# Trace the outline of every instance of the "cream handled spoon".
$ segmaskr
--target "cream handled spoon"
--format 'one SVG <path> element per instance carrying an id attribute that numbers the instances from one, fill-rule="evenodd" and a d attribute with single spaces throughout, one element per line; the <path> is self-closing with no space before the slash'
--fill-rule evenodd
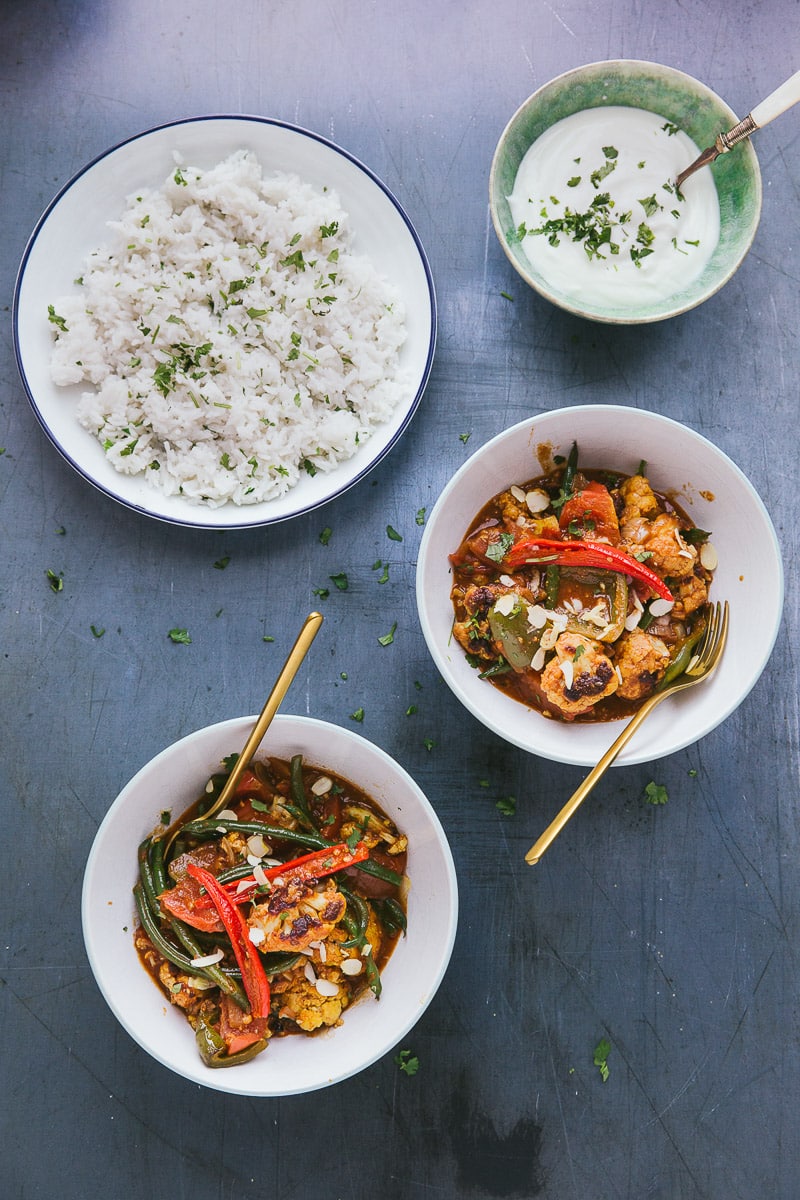
<path id="1" fill-rule="evenodd" d="M 762 128 L 791 107 L 800 101 L 800 71 L 798 71 L 760 103 L 741 121 L 728 131 L 718 134 L 712 146 L 706 148 L 694 162 L 677 176 L 676 187 L 680 189 L 685 180 L 698 170 L 714 161 L 719 155 L 728 152 L 734 145 L 748 137 L 757 129 Z"/>

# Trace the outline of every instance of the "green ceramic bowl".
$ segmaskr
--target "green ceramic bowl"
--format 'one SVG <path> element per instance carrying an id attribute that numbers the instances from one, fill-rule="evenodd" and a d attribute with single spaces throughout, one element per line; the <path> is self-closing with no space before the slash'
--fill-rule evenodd
<path id="1" fill-rule="evenodd" d="M 599 322 L 629 324 L 655 322 L 692 309 L 716 293 L 732 277 L 752 244 L 760 217 L 762 188 L 759 166 L 750 140 L 745 141 L 704 169 L 713 172 L 720 203 L 720 241 L 703 273 L 685 288 L 660 301 L 637 301 L 621 293 L 618 304 L 591 304 L 566 295 L 532 268 L 518 241 L 508 201 L 521 160 L 534 141 L 555 122 L 589 108 L 619 105 L 654 111 L 686 132 L 701 150 L 712 144 L 718 133 L 728 130 L 740 120 L 713 91 L 687 74 L 662 65 L 637 60 L 616 60 L 585 65 L 561 75 L 532 94 L 509 120 L 496 149 L 490 171 L 490 206 L 495 230 L 506 255 L 522 278 L 541 295 L 565 310 Z"/>

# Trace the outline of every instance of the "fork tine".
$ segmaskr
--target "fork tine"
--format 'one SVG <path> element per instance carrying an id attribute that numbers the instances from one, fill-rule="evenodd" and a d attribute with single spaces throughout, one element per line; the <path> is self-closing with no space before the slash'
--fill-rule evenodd
<path id="1" fill-rule="evenodd" d="M 711 611 L 709 623 L 697 656 L 698 661 L 695 670 L 699 672 L 705 672 L 713 669 L 720 657 L 726 641 L 729 621 L 729 606 L 726 600 L 724 604 L 716 603 Z"/>

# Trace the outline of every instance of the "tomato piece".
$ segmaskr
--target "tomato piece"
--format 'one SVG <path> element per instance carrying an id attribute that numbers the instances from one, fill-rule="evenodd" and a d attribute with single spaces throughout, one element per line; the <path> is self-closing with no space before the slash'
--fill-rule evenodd
<path id="1" fill-rule="evenodd" d="M 229 1056 L 239 1053 L 255 1043 L 268 1036 L 268 1019 L 264 1017 L 254 1017 L 243 1012 L 241 1008 L 227 996 L 222 996 L 220 1000 L 220 1035 L 224 1041 Z"/>
<path id="2" fill-rule="evenodd" d="M 159 897 L 161 908 L 169 914 L 196 929 L 206 932 L 220 932 L 224 928 L 215 909 L 208 906 L 200 883 L 188 873 L 172 888 L 162 893 Z"/>
<path id="3" fill-rule="evenodd" d="M 559 528 L 573 538 L 605 539 L 612 545 L 618 545 L 620 541 L 619 523 L 613 500 L 607 487 L 597 481 L 587 481 L 585 485 L 563 504 L 559 518 Z"/>

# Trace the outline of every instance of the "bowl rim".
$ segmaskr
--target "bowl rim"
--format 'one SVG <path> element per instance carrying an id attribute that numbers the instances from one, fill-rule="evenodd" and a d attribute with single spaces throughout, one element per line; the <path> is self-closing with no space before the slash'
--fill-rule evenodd
<path id="1" fill-rule="evenodd" d="M 149 127 L 116 142 L 99 153 L 75 172 L 58 190 L 39 217 L 26 243 L 15 279 L 12 302 L 12 337 L 18 373 L 32 410 L 46 437 L 69 466 L 98 492 L 129 510 L 172 526 L 195 529 L 230 530 L 260 528 L 281 523 L 314 511 L 356 486 L 393 450 L 407 429 L 420 404 L 431 374 L 437 339 L 438 307 L 431 266 L 420 238 L 405 208 L 378 175 L 355 155 L 325 136 L 292 122 L 253 114 L 219 112 L 178 118 Z M 409 402 L 398 407 L 403 419 L 384 446 L 378 448 L 370 437 L 364 462 L 349 479 L 340 480 L 338 486 L 328 488 L 323 494 L 285 512 L 269 515 L 270 500 L 251 506 L 239 506 L 229 503 L 214 510 L 187 502 L 185 515 L 158 511 L 162 494 L 154 488 L 152 504 L 147 493 L 142 501 L 120 494 L 112 484 L 96 478 L 91 469 L 61 443 L 36 397 L 26 367 L 20 332 L 20 311 L 26 272 L 44 229 L 62 202 L 89 173 L 115 154 L 137 143 L 170 130 L 214 124 L 220 122 L 231 122 L 275 128 L 314 142 L 343 159 L 364 176 L 394 209 L 409 237 L 424 278 L 430 326 L 421 374 L 414 377 L 415 391 Z M 209 520 L 208 512 L 231 512 L 228 520 Z M 248 514 L 265 508 L 266 513 L 257 518 Z M 335 470 L 325 473 L 328 479 L 335 477 Z M 353 459 L 337 464 L 345 467 Z"/>
<path id="2" fill-rule="evenodd" d="M 533 726 L 534 737 L 516 736 L 487 705 L 492 690 L 479 701 L 460 685 L 433 628 L 435 597 L 426 577 L 429 571 L 430 547 L 448 500 L 475 466 L 498 446 L 525 437 L 548 421 L 568 417 L 570 421 L 579 421 L 584 414 L 592 418 L 627 418 L 633 413 L 658 426 L 668 426 L 693 440 L 725 467 L 743 488 L 763 521 L 775 570 L 774 621 L 760 658 L 752 666 L 747 686 L 733 694 L 726 694 L 725 703 L 714 710 L 712 718 L 687 733 L 673 744 L 654 753 L 652 745 L 633 739 L 614 762 L 615 767 L 633 766 L 663 758 L 693 745 L 722 724 L 745 699 L 761 676 L 773 651 L 781 625 L 785 595 L 784 567 L 778 537 L 766 506 L 753 485 L 738 465 L 718 446 L 687 424 L 652 410 L 609 404 L 586 404 L 549 410 L 523 419 L 492 436 L 467 459 L 444 486 L 426 522 L 417 557 L 416 598 L 421 629 L 429 652 L 440 674 L 460 703 L 483 725 L 505 741 L 537 757 L 574 766 L 592 767 L 600 756 L 589 753 L 560 753 L 532 743 L 537 730 L 542 733 L 545 722 Z M 601 723 L 609 730 L 608 745 L 622 728 L 624 721 Z M 476 497 L 475 514 L 491 496 Z M 507 484 L 500 478 L 497 491 Z M 546 426 L 541 434 L 547 442 Z M 732 604 L 732 620 L 735 621 L 735 610 Z M 596 723 L 585 728 L 600 728 Z"/>
<path id="3" fill-rule="evenodd" d="M 212 1071 L 192 1059 L 192 1071 L 184 1071 L 151 1043 L 121 1006 L 117 995 L 107 983 L 108 970 L 98 940 L 103 926 L 95 894 L 98 884 L 96 876 L 107 838 L 144 779 L 163 765 L 165 761 L 183 753 L 190 742 L 201 748 L 203 742 L 230 736 L 233 745 L 241 745 L 258 717 L 248 716 L 229 718 L 195 729 L 157 752 L 135 772 L 120 790 L 96 830 L 84 869 L 81 896 L 81 924 L 86 955 L 97 987 L 120 1026 L 153 1060 L 190 1082 L 224 1093 L 266 1098 L 308 1093 L 336 1084 L 366 1069 L 396 1046 L 419 1021 L 439 989 L 451 959 L 457 931 L 459 904 L 458 883 L 452 852 L 443 826 L 432 804 L 413 777 L 385 750 L 359 733 L 326 720 L 303 715 L 277 714 L 270 727 L 310 746 L 323 729 L 329 737 L 342 738 L 346 747 L 356 747 L 390 778 L 403 786 L 405 802 L 417 805 L 431 839 L 435 845 L 442 890 L 442 907 L 446 915 L 441 944 L 436 948 L 436 969 L 426 981 L 422 999 L 408 1004 L 407 1016 L 361 1058 L 308 1086 L 270 1088 L 268 1071 L 261 1086 L 242 1085 L 243 1075 L 237 1071 Z M 269 754 L 269 729 L 257 755 Z M 150 810 L 143 807 L 141 827 L 147 827 Z M 128 933 L 131 955 L 135 955 L 132 938 Z M 132 861 L 135 868 L 135 845 Z"/>
<path id="4" fill-rule="evenodd" d="M 722 97 L 706 84 L 681 69 L 643 59 L 616 58 L 594 61 L 564 71 L 542 84 L 520 103 L 504 126 L 493 152 L 489 173 L 489 208 L 496 235 L 504 254 L 517 273 L 534 291 L 557 307 L 576 316 L 602 324 L 623 325 L 651 324 L 684 314 L 708 300 L 725 286 L 737 271 L 753 244 L 759 225 L 763 201 L 763 184 L 758 159 L 750 137 L 737 146 L 749 159 L 755 193 L 754 211 L 747 238 L 738 257 L 719 278 L 700 295 L 678 306 L 668 306 L 669 296 L 662 302 L 665 310 L 642 316 L 620 316 L 594 311 L 550 288 L 544 279 L 530 270 L 511 253 L 497 208 L 495 182 L 506 142 L 517 122 L 530 106 L 551 88 L 589 72 L 623 68 L 641 68 L 641 74 L 657 72 L 689 85 L 717 105 L 726 113 L 732 127 L 740 120 Z"/>

